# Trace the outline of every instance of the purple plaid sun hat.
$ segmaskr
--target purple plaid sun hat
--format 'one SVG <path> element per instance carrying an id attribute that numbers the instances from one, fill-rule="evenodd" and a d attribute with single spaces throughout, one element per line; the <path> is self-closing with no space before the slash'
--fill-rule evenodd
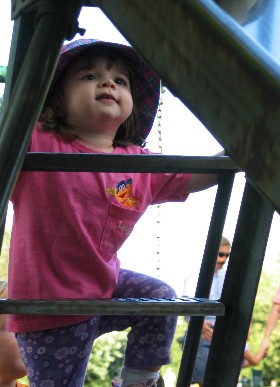
<path id="1" fill-rule="evenodd" d="M 123 57 L 128 59 L 134 70 L 135 77 L 134 81 L 135 85 L 135 91 L 139 125 L 139 131 L 145 140 L 151 130 L 157 112 L 160 95 L 160 79 L 148 66 L 144 61 L 132 47 L 121 44 L 108 42 L 92 39 L 80 39 L 71 42 L 63 46 L 59 60 L 54 75 L 53 84 L 56 82 L 68 64 L 79 54 L 86 49 L 92 46 L 105 46 L 120 50 Z"/>

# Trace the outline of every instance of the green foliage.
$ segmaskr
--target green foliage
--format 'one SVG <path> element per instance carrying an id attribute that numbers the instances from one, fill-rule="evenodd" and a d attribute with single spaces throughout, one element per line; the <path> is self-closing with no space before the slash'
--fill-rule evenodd
<path id="1" fill-rule="evenodd" d="M 7 280 L 8 276 L 7 271 L 8 273 L 8 255 L 9 251 L 10 235 L 10 231 L 6 230 L 5 231 L 3 241 L 0 258 L 0 280 Z"/>
<path id="2" fill-rule="evenodd" d="M 127 330 L 122 332 L 113 332 L 102 336 L 95 341 L 89 360 L 88 365 L 85 386 L 101 386 L 110 385 L 112 380 L 119 375 L 121 368 L 123 364 L 123 359 L 126 342 Z"/>

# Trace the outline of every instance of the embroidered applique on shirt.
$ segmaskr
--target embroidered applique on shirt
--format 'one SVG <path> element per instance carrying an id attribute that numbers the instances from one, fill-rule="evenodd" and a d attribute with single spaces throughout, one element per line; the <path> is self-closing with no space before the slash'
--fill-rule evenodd
<path id="1" fill-rule="evenodd" d="M 133 197 L 132 192 L 132 180 L 130 177 L 129 179 L 120 181 L 116 186 L 116 188 L 108 188 L 107 191 L 108 194 L 114 195 L 118 202 L 124 206 L 125 207 L 133 208 L 135 205 L 139 203 L 139 200 Z"/>

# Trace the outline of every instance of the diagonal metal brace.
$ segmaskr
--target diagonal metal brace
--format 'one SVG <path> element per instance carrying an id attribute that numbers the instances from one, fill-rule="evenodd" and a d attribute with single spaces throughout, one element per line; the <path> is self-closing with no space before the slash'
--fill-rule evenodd
<path id="1" fill-rule="evenodd" d="M 83 4 L 83 0 L 73 0 L 69 2 L 57 0 L 54 5 L 60 10 L 64 9 L 65 17 L 61 18 L 60 13 L 42 13 L 34 29 L 36 13 L 24 14 L 16 19 L 15 22 L 8 69 L 7 82 L 8 86 L 11 78 L 10 87 L 5 90 L 4 101 L 5 107 L 0 130 L 0 223 L 2 224 L 9 198 L 18 175 L 20 171 L 34 126 L 38 118 L 51 82 L 53 74 L 62 44 L 71 31 L 68 20 L 77 20 Z M 19 54 L 19 39 L 21 39 L 21 49 Z M 23 32 L 27 29 L 27 37 Z"/>
<path id="2" fill-rule="evenodd" d="M 72 40 L 76 34 L 84 35 L 86 29 L 78 27 L 79 25 L 76 12 L 71 11 L 76 8 L 74 1 L 73 8 L 70 6 L 65 7 L 65 2 L 61 0 L 56 1 L 55 3 L 51 0 L 27 0 L 21 1 L 12 0 L 12 10 L 11 17 L 13 21 L 20 16 L 25 13 L 36 12 L 35 20 L 35 25 L 42 16 L 48 14 L 61 17 L 61 18 L 68 23 L 69 29 L 65 39 Z"/>

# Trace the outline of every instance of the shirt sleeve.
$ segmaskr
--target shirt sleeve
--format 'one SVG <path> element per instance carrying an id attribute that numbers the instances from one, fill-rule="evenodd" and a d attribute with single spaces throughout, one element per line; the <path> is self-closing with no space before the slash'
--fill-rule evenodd
<path id="1" fill-rule="evenodd" d="M 187 188 L 189 181 L 191 177 L 191 174 L 173 173 L 157 173 L 152 175 L 152 190 L 154 191 L 152 204 L 158 204 L 168 202 L 182 202 L 186 200 L 188 196 Z"/>

